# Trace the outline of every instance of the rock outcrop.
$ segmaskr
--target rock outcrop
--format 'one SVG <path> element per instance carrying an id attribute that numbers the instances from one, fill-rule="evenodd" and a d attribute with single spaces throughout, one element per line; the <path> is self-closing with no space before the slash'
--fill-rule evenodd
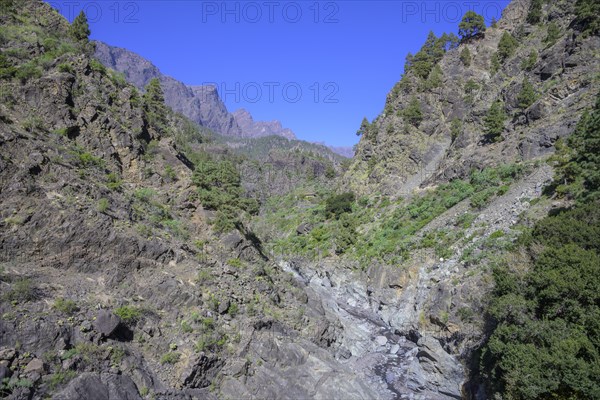
<path id="1" fill-rule="evenodd" d="M 282 127 L 281 122 L 276 120 L 267 122 L 261 121 L 255 121 L 248 111 L 244 109 L 239 109 L 232 113 L 244 137 L 261 137 L 273 135 L 280 136 L 289 139 L 296 139 L 295 134 L 290 129 Z"/>

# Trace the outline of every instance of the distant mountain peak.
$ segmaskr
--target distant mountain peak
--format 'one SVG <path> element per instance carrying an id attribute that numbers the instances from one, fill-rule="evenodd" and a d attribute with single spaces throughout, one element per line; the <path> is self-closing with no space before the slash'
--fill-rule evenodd
<path id="1" fill-rule="evenodd" d="M 283 137 L 292 140 L 297 139 L 297 138 L 293 131 L 287 128 L 283 128 L 282 124 L 279 120 L 265 121 L 255 121 L 250 113 L 245 108 L 241 108 L 232 113 L 232 114 L 242 132 L 242 137 L 260 137 L 274 135 Z"/>

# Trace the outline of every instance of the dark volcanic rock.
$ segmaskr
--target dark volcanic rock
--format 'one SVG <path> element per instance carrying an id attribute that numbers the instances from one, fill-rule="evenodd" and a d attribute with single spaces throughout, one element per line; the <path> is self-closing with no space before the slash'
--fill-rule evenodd
<path id="1" fill-rule="evenodd" d="M 96 319 L 94 322 L 94 327 L 97 332 L 106 337 L 110 336 L 117 329 L 121 322 L 120 318 L 111 312 L 106 310 L 100 310 L 97 315 Z"/>
<path id="2" fill-rule="evenodd" d="M 79 400 L 83 399 L 94 400 L 137 400 L 141 398 L 135 385 L 131 378 L 123 375 L 109 374 L 102 374 L 84 373 L 70 382 L 68 386 L 61 392 L 52 398 L 55 400 Z"/>

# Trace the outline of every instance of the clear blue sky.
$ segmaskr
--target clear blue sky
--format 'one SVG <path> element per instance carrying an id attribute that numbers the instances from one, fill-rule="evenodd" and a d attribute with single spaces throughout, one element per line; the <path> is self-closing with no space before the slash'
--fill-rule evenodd
<path id="1" fill-rule="evenodd" d="M 190 85 L 216 83 L 229 111 L 247 108 L 257 120 L 278 119 L 301 139 L 349 146 L 359 141 L 355 134 L 363 117 L 373 119 L 382 111 L 386 95 L 402 74 L 406 53 L 418 51 L 431 29 L 438 35 L 444 32 L 457 32 L 457 26 L 463 14 L 471 8 L 484 16 L 488 22 L 494 16 L 497 20 L 509 0 L 489 1 L 269 1 L 165 1 L 161 0 L 127 1 L 47 0 L 70 20 L 83 8 L 88 15 L 93 38 L 115 46 L 127 48 L 150 60 L 164 73 Z"/>

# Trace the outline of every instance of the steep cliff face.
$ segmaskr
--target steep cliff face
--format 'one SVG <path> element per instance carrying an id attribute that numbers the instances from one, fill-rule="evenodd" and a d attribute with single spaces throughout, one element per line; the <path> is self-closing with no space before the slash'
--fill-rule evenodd
<path id="1" fill-rule="evenodd" d="M 263 121 L 255 121 L 247 110 L 243 109 L 239 109 L 234 112 L 233 115 L 238 125 L 243 133 L 244 137 L 261 137 L 273 135 L 280 136 L 289 139 L 296 139 L 295 134 L 290 129 L 282 127 L 281 122 L 276 120 L 267 122 Z"/>
<path id="2" fill-rule="evenodd" d="M 487 28 L 483 37 L 467 41 L 454 48 L 450 45 L 427 78 L 420 77 L 415 70 L 409 70 L 387 96 L 385 109 L 370 125 L 361 138 L 354 163 L 346 175 L 346 184 L 360 192 L 375 190 L 394 196 L 402 196 L 421 186 L 468 176 L 471 170 L 489 166 L 535 159 L 553 153 L 555 141 L 571 132 L 583 109 L 589 107 L 598 88 L 598 62 L 599 37 L 592 35 L 582 35 L 575 13 L 575 2 L 543 3 L 543 21 L 534 25 L 527 22 L 531 1 L 517 0 L 507 6 L 497 26 Z M 506 120 L 498 137 L 491 140 L 486 133 L 486 117 L 495 101 L 500 101 Z M 535 94 L 531 104 L 519 104 L 519 96 L 527 80 L 532 86 Z M 499 51 L 500 39 L 509 34 L 515 41 L 504 54 Z"/>
<path id="3" fill-rule="evenodd" d="M 214 86 L 197 86 L 189 87 L 178 81 L 161 73 L 159 69 L 146 59 L 128 50 L 111 46 L 101 42 L 96 42 L 95 57 L 107 67 L 123 73 L 127 81 L 131 83 L 139 89 L 143 89 L 153 78 L 158 78 L 164 91 L 166 104 L 176 111 L 184 115 L 193 121 L 218 133 L 226 135 L 240 136 L 242 133 L 234 118 L 227 110 L 219 96 L 217 90 Z"/>

